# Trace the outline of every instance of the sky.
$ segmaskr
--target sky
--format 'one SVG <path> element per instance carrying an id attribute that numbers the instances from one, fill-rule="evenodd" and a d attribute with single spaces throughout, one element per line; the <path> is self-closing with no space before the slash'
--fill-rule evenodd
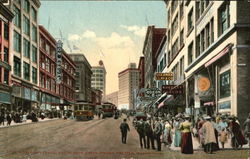
<path id="1" fill-rule="evenodd" d="M 52 35 L 56 39 L 62 38 L 64 43 L 63 47 L 67 53 L 83 53 L 88 60 L 91 66 L 97 66 L 99 60 L 103 60 L 107 72 L 106 93 L 108 94 L 118 90 L 118 73 L 127 68 L 129 63 L 132 62 L 138 64 L 140 55 L 142 57 L 142 49 L 146 34 L 147 26 L 152 25 L 159 28 L 166 27 L 166 11 L 164 1 L 84 1 L 41 1 L 41 6 L 39 10 L 39 23 L 45 27 Z"/>

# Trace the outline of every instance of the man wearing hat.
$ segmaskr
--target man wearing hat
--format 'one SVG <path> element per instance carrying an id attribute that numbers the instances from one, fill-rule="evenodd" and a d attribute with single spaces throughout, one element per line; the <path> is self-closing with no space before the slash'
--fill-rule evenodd
<path id="1" fill-rule="evenodd" d="M 156 118 L 155 128 L 154 131 L 157 143 L 157 150 L 160 151 L 161 151 L 161 142 L 160 137 L 162 133 L 162 129 L 163 130 L 161 122 L 160 123 L 159 118 Z"/>
<path id="2" fill-rule="evenodd" d="M 204 151 L 208 153 L 208 152 L 212 154 L 213 150 L 212 146 L 216 143 L 216 140 L 214 128 L 212 123 L 211 122 L 211 117 L 209 116 L 205 116 L 204 119 L 205 119 L 205 123 L 203 124 L 202 129 L 204 136 L 204 142 L 205 146 Z"/>

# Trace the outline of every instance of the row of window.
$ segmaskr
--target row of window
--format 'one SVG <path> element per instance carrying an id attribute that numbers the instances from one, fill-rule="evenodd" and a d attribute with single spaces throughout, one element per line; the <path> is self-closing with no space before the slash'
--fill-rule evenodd
<path id="1" fill-rule="evenodd" d="M 45 54 L 40 53 L 40 67 L 45 70 L 52 75 L 55 76 L 55 66 L 54 61 L 53 61 L 44 55 Z"/>
<path id="2" fill-rule="evenodd" d="M 30 79 L 30 75 L 32 78 L 32 82 L 36 84 L 37 84 L 37 70 L 36 68 L 32 66 L 32 74 L 30 74 L 30 64 L 29 64 L 25 62 L 23 62 L 23 77 L 24 79 L 29 81 Z M 21 77 L 21 61 L 18 57 L 14 56 L 14 75 L 19 76 L 17 77 Z"/>
<path id="3" fill-rule="evenodd" d="M 40 48 L 41 48 L 47 53 L 45 54 L 51 55 L 49 56 L 53 59 L 57 58 L 55 56 L 55 48 L 50 45 L 48 41 L 46 41 L 44 37 L 41 35 L 40 40 Z"/>

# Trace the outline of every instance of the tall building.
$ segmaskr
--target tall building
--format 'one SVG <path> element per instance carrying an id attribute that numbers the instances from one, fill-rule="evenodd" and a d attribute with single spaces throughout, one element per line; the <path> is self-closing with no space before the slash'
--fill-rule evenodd
<path id="1" fill-rule="evenodd" d="M 69 54 L 69 55 L 76 65 L 76 71 L 75 75 L 76 79 L 75 87 L 76 93 L 76 101 L 86 101 L 91 102 L 91 77 L 92 73 L 91 68 L 92 68 L 85 56 L 82 54 L 77 54 L 73 53 L 75 54 Z"/>
<path id="2" fill-rule="evenodd" d="M 11 108 L 11 60 L 10 56 L 11 54 L 10 50 L 11 46 L 11 32 L 12 20 L 14 16 L 12 12 L 5 6 L 1 3 L 0 4 L 0 11 L 1 9 L 0 16 L 0 53 L 1 51 L 0 58 L 0 108 L 6 109 L 10 110 Z"/>
<path id="3" fill-rule="evenodd" d="M 107 95 L 106 96 L 106 101 L 112 103 L 116 106 L 118 106 L 118 91 L 116 91 Z"/>
<path id="4" fill-rule="evenodd" d="M 40 43 L 39 52 L 39 61 L 40 65 L 39 70 L 40 102 L 40 108 L 49 110 L 58 106 L 62 106 L 61 109 L 65 106 L 69 106 L 71 104 L 75 102 L 75 84 L 76 80 L 74 76 L 76 67 L 75 63 L 72 60 L 65 51 L 61 48 L 60 54 L 61 56 L 56 55 L 59 54 L 57 48 L 58 43 L 53 37 L 43 26 L 39 26 L 39 39 Z M 58 69 L 61 75 L 61 78 L 57 79 Z M 60 58 L 61 63 L 58 63 L 58 58 Z"/>
<path id="5" fill-rule="evenodd" d="M 92 66 L 92 72 L 93 72 L 91 80 L 91 87 L 97 89 L 101 90 L 103 93 L 103 99 L 107 98 L 106 97 L 106 70 L 102 60 L 100 60 L 98 66 Z"/>
<path id="6" fill-rule="evenodd" d="M 171 71 L 174 73 L 174 80 L 172 84 L 185 86 L 186 104 L 187 110 L 195 115 L 200 112 L 210 114 L 210 115 L 217 112 L 222 113 L 229 113 L 238 116 L 241 123 L 246 118 L 249 112 L 249 108 L 248 104 L 250 100 L 249 96 L 250 92 L 250 82 L 249 77 L 250 67 L 249 63 L 250 57 L 249 50 L 250 52 L 250 11 L 249 13 L 250 4 L 247 0 L 239 1 L 192 1 L 165 1 L 168 16 L 167 28 L 169 28 L 167 35 L 167 47 L 168 55 L 167 59 L 168 66 L 164 71 L 168 72 Z"/>
<path id="7" fill-rule="evenodd" d="M 13 88 L 12 92 L 13 98 L 13 109 L 27 111 L 37 107 L 39 104 L 38 94 L 39 88 L 38 81 L 39 77 L 38 70 L 39 72 L 38 47 L 38 10 L 40 6 L 40 0 L 11 0 L 9 6 L 15 16 L 13 20 L 13 24 L 11 28 L 13 43 L 10 51 L 11 53 L 12 72 L 12 78 Z"/>
<path id="8" fill-rule="evenodd" d="M 144 85 L 145 83 L 145 88 L 148 88 L 155 87 L 154 78 L 154 73 L 156 69 L 157 65 L 156 62 L 156 58 L 155 56 L 163 37 L 164 37 L 166 33 L 166 29 L 164 28 L 155 28 L 155 26 L 148 26 L 143 48 L 144 62 L 144 66 L 145 76 L 144 81 L 145 79 Z"/>
<path id="9" fill-rule="evenodd" d="M 135 91 L 139 89 L 139 71 L 136 67 L 136 65 L 135 63 L 131 63 L 128 68 L 124 70 L 118 74 L 119 82 L 118 101 L 118 109 L 135 109 L 134 100 Z"/>

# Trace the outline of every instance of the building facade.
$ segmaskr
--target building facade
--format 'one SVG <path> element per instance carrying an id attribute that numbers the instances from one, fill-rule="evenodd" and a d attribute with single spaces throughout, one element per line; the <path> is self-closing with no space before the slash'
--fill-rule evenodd
<path id="1" fill-rule="evenodd" d="M 135 109 L 134 100 L 135 92 L 138 91 L 139 87 L 139 71 L 136 67 L 136 64 L 134 63 L 130 64 L 129 63 L 129 67 L 123 71 L 118 74 L 119 83 L 118 100 L 118 109 Z"/>
<path id="2" fill-rule="evenodd" d="M 105 100 L 106 96 L 106 70 L 102 60 L 99 61 L 99 66 L 92 66 L 92 71 L 93 73 L 91 79 L 91 87 L 97 89 L 101 90 L 103 93 L 103 100 Z"/>
<path id="3" fill-rule="evenodd" d="M 61 76 L 62 74 L 60 81 L 62 82 L 58 83 L 56 78 L 57 64 L 57 42 L 51 35 L 43 26 L 39 26 L 39 39 L 40 43 L 39 52 L 39 61 L 40 65 L 39 70 L 40 102 L 40 109 L 45 110 L 49 110 L 58 106 L 66 106 L 75 101 L 75 87 L 74 89 L 76 79 L 74 77 L 76 66 L 70 57 L 66 54 L 64 50 L 62 50 L 61 63 L 61 67 L 59 68 L 61 71 Z"/>
<path id="4" fill-rule="evenodd" d="M 148 88 L 155 87 L 154 76 L 155 71 L 157 66 L 155 56 L 163 37 L 164 37 L 166 33 L 166 29 L 164 28 L 155 28 L 155 26 L 148 26 L 146 36 L 144 42 L 143 50 L 144 60 L 144 66 L 145 76 L 144 80 L 145 88 Z"/>
<path id="5" fill-rule="evenodd" d="M 92 88 L 91 91 L 91 100 L 92 98 L 91 102 L 96 106 L 98 106 L 99 104 L 99 107 L 102 103 L 102 94 L 103 94 L 101 90 L 96 89 Z"/>
<path id="6" fill-rule="evenodd" d="M 249 93 L 250 84 L 248 78 L 248 72 L 250 72 L 249 62 L 250 56 L 248 53 L 250 50 L 250 19 L 248 18 L 250 14 L 249 10 L 250 6 L 249 1 L 242 1 L 166 1 L 168 22 L 167 26 L 169 29 L 167 36 L 168 66 L 164 71 L 168 72 L 171 71 L 175 74 L 173 83 L 177 85 L 181 84 L 185 85 L 186 105 L 187 111 L 195 115 L 199 113 L 206 113 L 211 115 L 217 112 L 222 113 L 229 113 L 238 116 L 241 123 L 246 118 L 249 111 L 248 103 L 250 102 Z"/>
<path id="7" fill-rule="evenodd" d="M 91 80 L 92 72 L 91 70 L 92 68 L 85 56 L 82 54 L 77 54 L 73 53 L 75 54 L 69 54 L 69 55 L 76 65 L 76 74 L 75 72 L 76 82 L 75 86 L 76 94 L 76 101 L 86 101 L 91 102 Z"/>
<path id="8" fill-rule="evenodd" d="M 144 88 L 144 69 L 145 65 L 144 64 L 144 60 L 145 60 L 143 56 L 141 56 L 139 62 L 138 68 L 139 72 L 139 89 Z"/>
<path id="9" fill-rule="evenodd" d="M 38 95 L 39 89 L 38 81 L 39 77 L 38 70 L 39 72 L 38 47 L 38 10 L 40 6 L 40 0 L 15 0 L 10 2 L 9 7 L 14 14 L 13 24 L 11 29 L 12 35 L 12 39 L 13 43 L 10 52 L 12 53 L 11 57 L 12 75 L 12 84 L 13 82 L 12 90 L 12 94 L 13 98 L 12 103 L 13 110 L 24 111 L 29 111 L 38 107 L 39 103 Z"/>
<path id="10" fill-rule="evenodd" d="M 11 46 L 11 34 L 12 20 L 14 16 L 14 14 L 5 6 L 1 3 L 0 4 L 0 11 L 1 9 L 0 18 L 0 108 L 2 109 L 6 109 L 10 110 L 11 108 L 11 57 L 10 59 L 11 54 L 10 50 Z"/>
<path id="11" fill-rule="evenodd" d="M 116 106 L 118 106 L 118 91 L 114 91 L 116 92 L 111 93 L 106 96 L 106 101 L 112 103 Z"/>

